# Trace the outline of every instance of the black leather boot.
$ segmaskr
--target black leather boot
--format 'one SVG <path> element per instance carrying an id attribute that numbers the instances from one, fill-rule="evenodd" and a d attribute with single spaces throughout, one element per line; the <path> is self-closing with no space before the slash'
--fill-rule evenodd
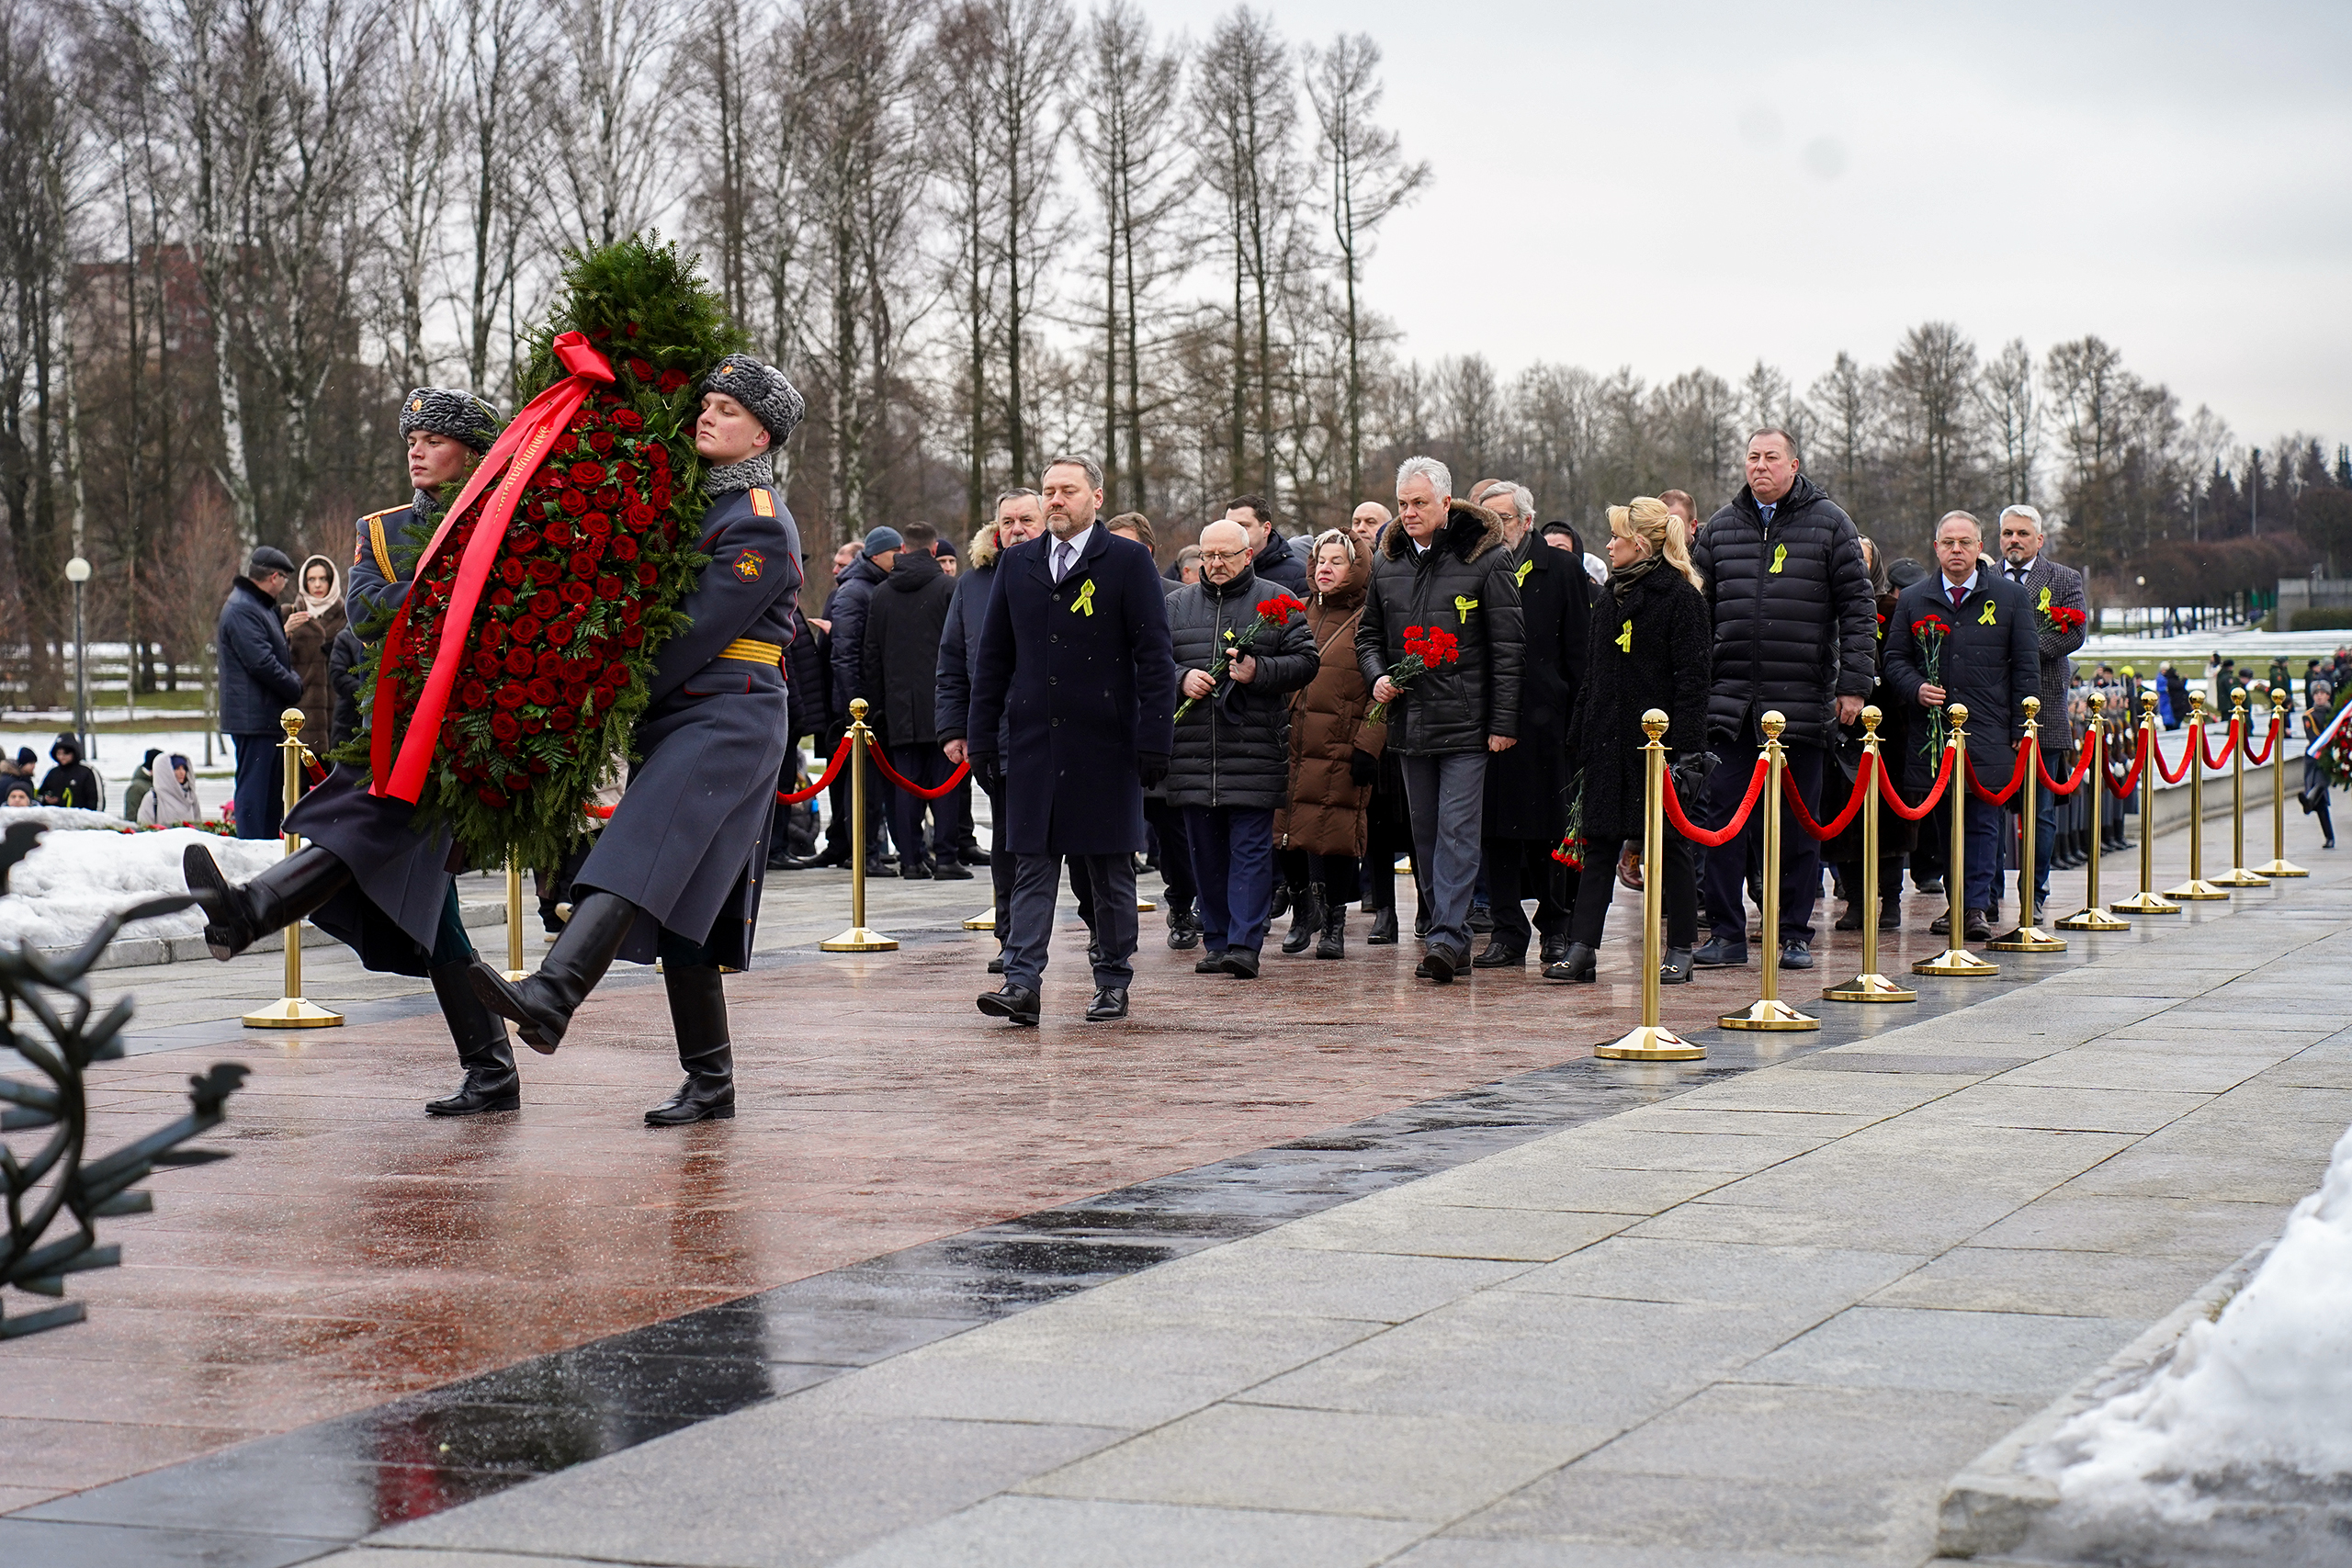
<path id="1" fill-rule="evenodd" d="M 1392 904 L 1381 907 L 1374 917 L 1366 939 L 1368 944 L 1396 944 L 1398 941 L 1398 927 L 1396 908 Z"/>
<path id="2" fill-rule="evenodd" d="M 664 980 L 681 1064 L 688 1076 L 672 1099 L 644 1114 L 648 1126 L 682 1125 L 707 1119 L 732 1119 L 735 1113 L 730 1043 L 721 976 L 716 965 L 673 966 L 664 963 Z"/>
<path id="3" fill-rule="evenodd" d="M 1320 933 L 1314 947 L 1317 959 L 1342 959 L 1345 955 L 1345 941 L 1347 908 L 1344 903 L 1334 902 L 1327 905 Z"/>
<path id="4" fill-rule="evenodd" d="M 1314 940 L 1323 921 L 1323 902 L 1320 887 L 1311 884 L 1291 888 L 1288 894 L 1293 925 L 1282 942 L 1282 951 L 1289 955 L 1303 953 Z"/>
<path id="5" fill-rule="evenodd" d="M 1545 966 L 1542 972 L 1544 979 L 1589 985 L 1597 980 L 1597 950 L 1580 942 L 1571 942 L 1566 946 L 1557 961 Z"/>
<path id="6" fill-rule="evenodd" d="M 191 844 L 183 852 L 183 874 L 188 889 L 207 917 L 205 938 L 211 955 L 225 963 L 270 931 L 280 930 L 317 910 L 349 881 L 349 870 L 330 851 L 310 844 L 240 886 L 229 884 L 206 847 Z"/>
<path id="7" fill-rule="evenodd" d="M 471 960 L 433 967 L 428 973 L 466 1076 L 460 1089 L 449 1097 L 427 1102 L 425 1111 L 435 1116 L 464 1116 L 519 1110 L 519 1079 L 503 1021 L 485 1007 L 470 985 Z"/>
<path id="8" fill-rule="evenodd" d="M 639 908 L 618 896 L 599 890 L 588 893 L 577 901 L 573 914 L 536 973 L 519 982 L 508 983 L 500 972 L 476 958 L 468 975 L 477 996 L 491 1010 L 515 1022 L 525 1043 L 542 1055 L 556 1052 L 578 1006 L 605 973 L 638 917 Z"/>

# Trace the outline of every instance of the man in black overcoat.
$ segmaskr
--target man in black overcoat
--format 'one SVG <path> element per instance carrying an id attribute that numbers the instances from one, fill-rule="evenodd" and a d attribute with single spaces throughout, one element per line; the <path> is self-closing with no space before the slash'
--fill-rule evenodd
<path id="1" fill-rule="evenodd" d="M 2046 548 L 2046 529 L 2039 510 L 2026 504 L 2007 506 L 1998 518 L 2001 575 L 2025 592 L 2032 613 L 2039 652 L 2041 712 L 2040 744 L 2052 775 L 2063 779 L 2069 769 L 2075 739 L 2069 708 L 2072 682 L 2071 656 L 2085 644 L 2088 601 L 2082 574 L 2051 558 Z M 2020 904 L 2029 909 L 2021 924 L 2040 925 L 2055 846 L 2057 796 L 2043 789 L 2038 795 L 2035 885 L 2030 907 L 2020 888 Z M 2069 608 L 2086 615 L 2086 626 L 2065 630 L 2046 623 L 2050 609 Z"/>
<path id="2" fill-rule="evenodd" d="M 689 623 L 656 653 L 647 707 L 635 725 L 629 786 L 574 879 L 574 912 L 537 973 L 515 984 L 478 961 L 470 976 L 484 1003 L 518 1024 L 525 1042 L 544 1054 L 555 1052 L 577 1008 L 617 956 L 646 964 L 660 958 L 684 1081 L 670 1099 L 644 1114 L 648 1125 L 676 1125 L 734 1115 L 731 1045 L 720 974 L 750 963 L 775 787 L 789 729 L 784 660 L 801 571 L 797 529 L 774 487 L 774 451 L 800 422 L 806 403 L 779 370 L 740 353 L 722 360 L 706 380 L 695 437 L 710 502 L 695 548 L 708 559 L 678 607 Z"/>
<path id="3" fill-rule="evenodd" d="M 1555 963 L 1569 942 L 1577 874 L 1551 858 L 1566 828 L 1567 770 L 1564 743 L 1581 682 L 1589 613 L 1589 581 L 1579 561 L 1544 544 L 1533 527 L 1533 497 L 1526 487 L 1507 481 L 1492 485 L 1476 500 L 1496 516 L 1512 552 L 1509 565 L 1519 590 L 1525 643 L 1521 680 L 1520 744 L 1487 758 L 1481 852 L 1495 923 L 1487 946 L 1473 962 L 1476 967 L 1523 966 L 1532 935 L 1521 899 L 1536 900 L 1533 931 L 1542 932 L 1542 962 Z"/>
<path id="4" fill-rule="evenodd" d="M 2040 694 L 2041 669 L 2033 611 L 2024 591 L 1981 562 L 1982 524 L 1969 513 L 1954 511 L 1939 521 L 1934 542 L 1939 570 L 1902 592 L 1887 630 L 1883 663 L 1885 683 L 1923 712 L 1956 702 L 1967 706 L 1967 760 L 1979 783 L 1997 793 L 2010 779 L 2022 735 L 2023 698 Z M 1946 874 L 1952 908 L 1964 909 L 1966 935 L 1972 941 L 1987 940 L 1999 869 L 1998 833 L 2003 809 L 1965 795 L 1964 875 Z M 1931 785 L 1941 760 L 1914 745 L 1905 760 L 1906 791 L 1917 800 Z M 1926 650 L 1917 631 L 1923 617 L 1933 615 L 1951 628 L 1942 638 L 1935 680 L 1928 680 Z M 1922 716 L 1914 720 L 1913 733 L 1924 745 L 1928 727 Z M 1949 931 L 1950 912 L 1931 929 Z"/>
<path id="5" fill-rule="evenodd" d="M 978 998 L 983 1013 L 1035 1025 L 1064 855 L 1081 858 L 1092 887 L 1097 953 L 1089 1021 L 1126 1017 L 1136 931 L 1134 855 L 1144 848 L 1143 790 L 1166 778 L 1172 744 L 1175 673 L 1164 590 L 1150 551 L 1096 525 L 1102 499 L 1101 468 L 1091 457 L 1070 457 L 1048 464 L 1041 486 L 1047 533 L 1007 550 L 1000 557 L 983 623 L 965 736 L 976 777 L 1004 804 L 1003 834 L 1015 858 L 1011 926 L 1002 988 Z"/>

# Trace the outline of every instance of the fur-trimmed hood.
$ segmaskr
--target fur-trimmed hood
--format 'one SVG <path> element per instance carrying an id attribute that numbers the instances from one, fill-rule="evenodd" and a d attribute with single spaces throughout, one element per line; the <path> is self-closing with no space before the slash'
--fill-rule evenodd
<path id="1" fill-rule="evenodd" d="M 1499 521 L 1492 512 L 1474 502 L 1456 498 L 1451 502 L 1447 524 L 1432 547 L 1467 563 L 1507 545 Z M 1383 529 L 1380 546 L 1381 553 L 1389 559 L 1402 558 L 1410 540 L 1400 520 Z"/>
<path id="2" fill-rule="evenodd" d="M 1001 553 L 998 525 L 991 522 L 983 525 L 973 535 L 966 551 L 966 560 L 968 567 L 975 570 L 991 567 Z"/>

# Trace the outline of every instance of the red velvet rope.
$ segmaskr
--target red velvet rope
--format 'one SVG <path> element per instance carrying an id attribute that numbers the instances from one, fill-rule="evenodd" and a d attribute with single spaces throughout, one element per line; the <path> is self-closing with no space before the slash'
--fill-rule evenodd
<path id="1" fill-rule="evenodd" d="M 2282 728 L 2280 717 L 2275 713 L 2266 727 L 2268 739 L 2261 752 L 2257 755 L 2254 750 L 2249 738 L 2244 744 L 2249 765 L 2258 768 L 2267 763 L 2280 739 Z"/>
<path id="2" fill-rule="evenodd" d="M 1861 761 L 1853 790 L 1846 806 L 1837 818 L 1826 826 L 1816 824 L 1809 814 L 1792 778 L 1784 772 L 1782 777 L 1783 794 L 1800 829 L 1815 840 L 1828 841 L 1845 831 L 1858 815 L 1861 805 L 1870 794 L 1873 759 L 1867 751 Z"/>
<path id="3" fill-rule="evenodd" d="M 2177 784 L 2187 778 L 2195 758 L 2198 741 L 2193 731 L 2184 746 L 2180 766 L 2177 772 L 2165 768 L 2161 753 L 2161 747 L 2156 747 L 2154 762 L 2160 779 L 2167 784 Z"/>
<path id="4" fill-rule="evenodd" d="M 795 805 L 812 799 L 830 786 L 844 763 L 852 746 L 852 737 L 844 736 L 820 778 L 802 791 L 791 793 L 777 790 L 775 798 L 779 804 Z"/>
<path id="5" fill-rule="evenodd" d="M 958 764 L 947 781 L 936 787 L 925 787 L 915 784 L 896 772 L 880 750 L 868 747 L 869 754 L 881 773 L 893 784 L 920 798 L 927 800 L 938 799 L 952 792 L 965 780 L 969 771 L 968 761 Z"/>
<path id="6" fill-rule="evenodd" d="M 2137 730 L 2132 766 L 2120 779 L 2109 771 L 2106 781 L 2108 789 L 2118 798 L 2128 798 L 2137 784 L 2143 769 L 2146 764 L 2153 743 L 2153 730 L 2143 727 Z"/>
<path id="7" fill-rule="evenodd" d="M 1993 805 L 2004 805 L 2019 791 L 2025 779 L 2030 759 L 2021 746 L 2011 777 L 2007 785 L 1997 794 L 1989 792 L 1977 781 L 1971 763 L 1967 775 L 1969 791 L 1981 800 Z"/>
<path id="8" fill-rule="evenodd" d="M 2070 796 L 2080 787 L 2087 773 L 2090 757 L 2090 747 L 2086 744 L 2079 748 L 2079 756 L 2074 772 L 2063 784 L 2052 777 L 2043 764 L 2038 743 L 2035 749 L 2036 766 L 2043 786 L 2054 796 Z"/>
<path id="9" fill-rule="evenodd" d="M 1670 771 L 1665 775 L 1663 798 L 1666 815 L 1677 830 L 1694 842 L 1708 847 L 1719 847 L 1732 841 L 1745 828 L 1748 816 L 1760 797 L 1768 770 L 1768 763 L 1759 756 L 1743 801 L 1729 823 L 1723 829 L 1712 830 L 1696 828 L 1686 817 L 1678 797 Z"/>
<path id="10" fill-rule="evenodd" d="M 2230 722 L 2221 757 L 2214 758 L 2205 744 L 2206 737 L 2201 731 L 2196 735 L 2194 742 L 2198 755 L 2201 757 L 2207 769 L 2219 770 L 2227 764 L 2242 739 L 2241 721 L 2233 716 Z"/>
<path id="11" fill-rule="evenodd" d="M 1934 809 L 1953 776 L 1953 749 L 1948 746 L 1944 750 L 1942 765 L 1933 786 L 1917 807 L 1913 808 L 1903 802 L 1890 782 L 1882 781 L 1882 795 L 1889 807 L 1905 819 L 1917 822 L 1923 819 Z"/>
<path id="12" fill-rule="evenodd" d="M 303 767 L 311 784 L 314 785 L 322 782 L 328 777 L 329 770 L 314 756 L 306 751 L 303 760 Z"/>

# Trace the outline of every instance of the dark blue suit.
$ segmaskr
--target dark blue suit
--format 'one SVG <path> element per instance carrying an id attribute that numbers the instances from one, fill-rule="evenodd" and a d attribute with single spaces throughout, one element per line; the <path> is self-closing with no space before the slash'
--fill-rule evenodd
<path id="1" fill-rule="evenodd" d="M 643 911 L 620 955 L 639 962 L 712 963 L 738 970 L 749 964 L 775 784 L 788 741 L 786 681 L 778 661 L 744 655 L 740 640 L 786 647 L 793 633 L 791 611 L 801 579 L 797 529 L 773 491 L 759 486 L 713 501 L 696 548 L 711 558 L 679 607 L 692 623 L 662 646 L 656 657 L 648 705 L 634 732 L 635 761 L 623 799 L 574 879 L 576 888 L 616 894 Z"/>
<path id="2" fill-rule="evenodd" d="M 1063 854 L 1084 857 L 1091 883 L 1102 960 L 1093 973 L 1097 987 L 1126 987 L 1136 939 L 1133 855 L 1146 844 L 1138 754 L 1167 756 L 1172 749 L 1175 671 L 1162 581 L 1148 549 L 1109 533 L 1097 523 L 1060 583 L 1053 580 L 1050 534 L 1015 547 L 999 557 L 983 625 L 964 735 L 976 761 L 1002 754 L 1004 819 L 999 829 L 1016 859 L 1012 916 L 1006 953 L 1006 984 L 1035 989 L 1041 982 Z"/>

